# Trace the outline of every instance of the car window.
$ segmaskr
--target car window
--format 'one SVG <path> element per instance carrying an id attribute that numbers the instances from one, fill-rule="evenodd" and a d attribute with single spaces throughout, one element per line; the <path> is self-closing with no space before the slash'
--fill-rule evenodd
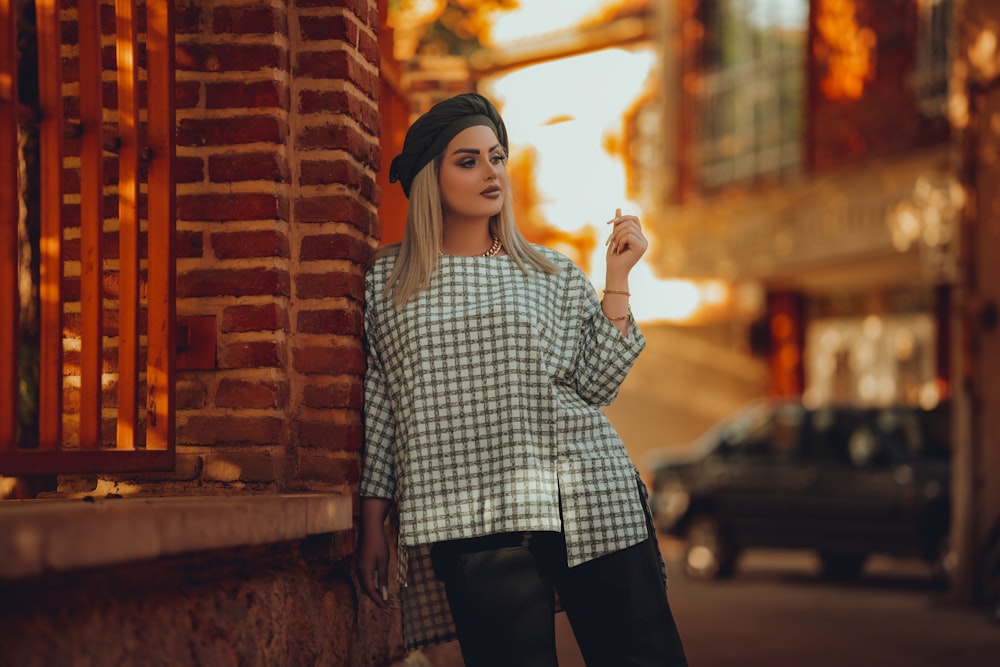
<path id="1" fill-rule="evenodd" d="M 729 445 L 734 453 L 742 456 L 766 458 L 789 458 L 795 455 L 797 448 L 802 416 L 802 410 L 794 406 L 779 406 L 772 411 L 764 411 L 755 415 L 753 419 L 742 423 L 739 428 L 733 428 L 727 433 Z"/>
<path id="2" fill-rule="evenodd" d="M 893 407 L 878 411 L 876 422 L 880 446 L 877 458 L 879 463 L 892 464 L 902 464 L 911 462 L 923 447 L 923 437 L 920 424 L 914 409 Z"/>
<path id="3" fill-rule="evenodd" d="M 822 407 L 811 410 L 807 416 L 807 427 L 804 431 L 804 450 L 806 458 L 812 462 L 844 465 L 852 463 L 854 458 L 853 451 L 866 443 L 856 440 L 861 422 L 859 412 L 853 409 L 837 407 Z"/>
<path id="4" fill-rule="evenodd" d="M 852 434 L 848 448 L 850 463 L 855 466 L 880 467 L 908 465 L 921 457 L 947 457 L 947 440 L 933 431 L 943 428 L 937 423 L 930 424 L 925 411 L 905 406 L 892 406 L 881 408 L 874 408 L 864 411 L 862 421 Z"/>

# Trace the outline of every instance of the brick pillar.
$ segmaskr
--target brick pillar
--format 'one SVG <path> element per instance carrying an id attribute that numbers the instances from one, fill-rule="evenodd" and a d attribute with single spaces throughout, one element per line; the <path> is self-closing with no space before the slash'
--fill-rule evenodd
<path id="1" fill-rule="evenodd" d="M 178 372 L 178 476 L 194 476 L 205 482 L 287 490 L 304 489 L 349 491 L 358 476 L 361 398 L 360 377 L 364 369 L 360 340 L 363 267 L 377 232 L 374 172 L 378 159 L 378 63 L 376 2 L 361 0 L 339 7 L 323 0 L 265 4 L 209 2 L 177 7 L 178 125 L 178 314 L 216 317 L 217 367 Z"/>
<path id="2" fill-rule="evenodd" d="M 291 24 L 293 49 L 292 134 L 290 142 L 293 179 L 292 283 L 293 287 L 290 376 L 292 381 L 291 436 L 294 441 L 292 462 L 296 485 L 312 488 L 354 484 L 358 479 L 364 361 L 362 346 L 363 267 L 379 234 L 377 211 L 379 191 L 374 178 L 382 157 L 380 152 L 378 11 L 375 2 L 347 2 L 348 8 L 331 8 L 328 0 L 299 0 Z"/>

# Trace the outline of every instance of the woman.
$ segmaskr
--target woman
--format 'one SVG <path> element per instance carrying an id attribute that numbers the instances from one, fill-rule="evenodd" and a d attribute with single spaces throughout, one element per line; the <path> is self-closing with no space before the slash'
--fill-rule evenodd
<path id="1" fill-rule="evenodd" d="M 501 116 L 490 101 L 475 93 L 443 100 L 413 123 L 389 172 L 410 200 L 403 242 L 380 252 L 366 275 L 366 330 L 368 371 L 365 382 L 365 445 L 361 489 L 361 518 L 357 571 L 363 590 L 380 606 L 388 605 L 389 549 L 382 525 L 394 501 L 400 518 L 397 572 L 407 648 L 457 638 L 467 666 L 557 665 L 554 637 L 555 592 L 566 611 L 588 665 L 687 665 L 667 600 L 662 565 L 638 473 L 600 406 L 610 404 L 645 342 L 629 312 L 628 274 L 648 246 L 636 217 L 619 213 L 609 223 L 606 288 L 600 302 L 584 274 L 565 256 L 527 242 L 514 225 L 506 163 L 509 140 Z"/>

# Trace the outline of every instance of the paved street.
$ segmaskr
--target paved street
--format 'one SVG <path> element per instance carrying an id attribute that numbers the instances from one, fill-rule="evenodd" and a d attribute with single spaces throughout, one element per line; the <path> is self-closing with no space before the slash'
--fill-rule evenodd
<path id="1" fill-rule="evenodd" d="M 859 583 L 834 585 L 816 578 L 818 565 L 812 555 L 794 552 L 753 552 L 744 557 L 736 578 L 722 582 L 701 582 L 685 579 L 678 566 L 679 544 L 663 539 L 660 545 L 668 561 L 670 600 L 693 667 L 1000 667 L 1000 624 L 993 623 L 983 612 L 953 605 L 929 582 L 927 570 L 919 563 L 886 559 L 873 559 Z M 564 614 L 557 616 L 561 667 L 584 667 Z M 462 667 L 455 647 L 446 647 L 435 656 L 434 667 Z"/>

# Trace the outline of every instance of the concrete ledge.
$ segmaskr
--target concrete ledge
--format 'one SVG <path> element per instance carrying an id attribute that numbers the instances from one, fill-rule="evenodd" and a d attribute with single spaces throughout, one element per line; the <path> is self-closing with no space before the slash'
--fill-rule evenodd
<path id="1" fill-rule="evenodd" d="M 41 574 L 47 571 L 65 571 L 223 548 L 258 545 L 300 539 L 310 535 L 348 530 L 352 525 L 352 501 L 350 496 L 325 494 L 224 497 L 210 496 L 163 498 L 132 498 L 128 499 L 3 501 L 0 505 L 0 579 L 12 580 Z"/>

